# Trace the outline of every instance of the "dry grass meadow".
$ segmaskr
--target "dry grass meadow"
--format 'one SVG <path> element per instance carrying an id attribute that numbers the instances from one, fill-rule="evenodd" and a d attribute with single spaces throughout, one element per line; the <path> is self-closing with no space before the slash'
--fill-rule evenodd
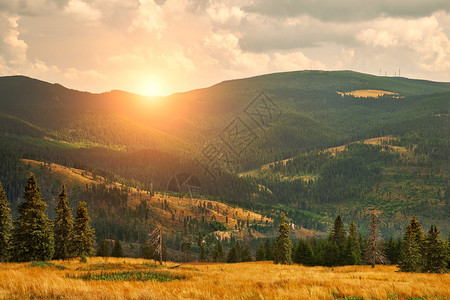
<path id="1" fill-rule="evenodd" d="M 415 274 L 396 272 L 395 266 L 377 266 L 374 270 L 367 266 L 351 266 L 334 268 L 274 265 L 270 262 L 256 262 L 236 264 L 202 263 L 189 263 L 170 269 L 175 263 L 168 263 L 155 269 L 152 261 L 140 259 L 118 258 L 90 258 L 87 263 L 81 263 L 77 260 L 65 261 L 53 261 L 51 266 L 33 266 L 29 263 L 15 264 L 3 263 L 0 267 L 0 299 L 7 299 L 124 299 L 344 299 L 450 299 L 450 274 L 439 275 L 435 274 Z M 161 271 L 186 276 L 185 280 L 176 280 L 168 282 L 142 281 L 102 281 L 67 278 L 88 273 L 97 274 L 104 272 L 121 272 L 128 271 Z"/>

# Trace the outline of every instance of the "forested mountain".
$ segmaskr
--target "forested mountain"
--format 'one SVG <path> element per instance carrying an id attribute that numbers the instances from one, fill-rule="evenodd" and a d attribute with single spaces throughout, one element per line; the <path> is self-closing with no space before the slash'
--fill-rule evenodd
<path id="1" fill-rule="evenodd" d="M 379 210 L 387 225 L 380 229 L 386 235 L 399 235 L 412 215 L 417 215 L 426 227 L 435 222 L 444 234 L 450 234 L 450 225 L 448 220 L 450 191 L 449 187 L 450 127 L 449 122 L 450 84 L 397 77 L 380 77 L 348 71 L 331 72 L 303 71 L 272 74 L 223 82 L 208 88 L 179 93 L 166 97 L 146 97 L 120 91 L 95 94 L 68 89 L 58 84 L 52 84 L 21 76 L 0 77 L 0 179 L 10 201 L 16 206 L 21 196 L 25 177 L 30 170 L 18 159 L 23 158 L 52 162 L 88 171 L 110 182 L 115 181 L 147 191 L 166 191 L 175 175 L 182 173 L 194 174 L 201 184 L 201 193 L 211 198 L 256 211 L 277 221 L 280 212 L 285 211 L 289 222 L 324 233 L 339 212 L 347 225 L 353 219 L 366 231 L 369 220 L 368 210 Z M 92 196 L 100 191 L 81 185 L 77 197 L 86 192 L 88 205 L 96 205 Z M 104 191 L 100 193 L 103 201 L 122 199 L 121 191 Z M 369 90 L 381 91 L 381 97 L 359 97 Z M 277 163 L 261 171 L 259 166 L 289 158 L 287 164 Z M 368 139 L 388 136 L 376 143 L 354 143 Z M 49 181 L 44 184 L 58 191 L 60 182 Z M 334 154 L 326 148 L 348 145 Z"/>

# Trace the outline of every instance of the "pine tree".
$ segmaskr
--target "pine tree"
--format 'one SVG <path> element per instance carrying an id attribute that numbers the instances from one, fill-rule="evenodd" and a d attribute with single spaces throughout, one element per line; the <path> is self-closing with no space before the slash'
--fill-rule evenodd
<path id="1" fill-rule="evenodd" d="M 250 248 L 248 244 L 247 244 L 241 248 L 240 254 L 240 261 L 243 262 L 248 262 L 253 260 Z"/>
<path id="2" fill-rule="evenodd" d="M 12 222 L 11 211 L 9 207 L 9 204 L 4 191 L 1 182 L 0 185 L 0 262 L 7 261 L 10 259 L 11 251 L 11 236 L 13 228 Z"/>
<path id="3" fill-rule="evenodd" d="M 234 243 L 233 243 L 229 250 L 227 254 L 226 261 L 228 263 L 237 263 L 241 261 L 241 247 L 239 242 L 238 241 Z"/>
<path id="4" fill-rule="evenodd" d="M 379 263 L 384 264 L 388 264 L 389 262 L 384 253 L 382 249 L 383 247 L 382 241 L 381 239 L 379 230 L 377 224 L 377 217 L 375 213 L 372 214 L 372 219 L 370 227 L 370 234 L 367 248 L 365 254 L 365 260 L 372 265 L 372 268 L 375 268 L 375 264 Z"/>
<path id="5" fill-rule="evenodd" d="M 45 213 L 47 205 L 43 200 L 40 191 L 40 189 L 37 185 L 34 175 L 31 175 L 27 181 L 27 185 L 24 190 L 24 202 L 19 205 L 18 209 L 19 215 L 15 224 L 15 228 L 13 231 L 13 259 L 18 262 L 29 261 L 44 261 L 49 260 L 53 257 L 54 249 L 54 238 L 52 228 L 52 223 Z"/>
<path id="6" fill-rule="evenodd" d="M 305 240 L 304 239 L 300 239 L 297 245 L 293 254 L 293 261 L 298 264 L 302 264 L 303 265 L 308 266 L 312 265 L 312 261 L 313 253 L 311 245 Z"/>
<path id="7" fill-rule="evenodd" d="M 274 257 L 274 263 L 279 264 L 277 263 L 286 264 L 292 264 L 292 242 L 289 236 L 290 230 L 289 225 L 285 221 L 285 216 L 282 212 L 281 221 L 279 227 L 280 236 L 277 237 L 276 242 Z"/>
<path id="8" fill-rule="evenodd" d="M 218 240 L 214 248 L 213 257 L 214 262 L 222 262 L 224 259 L 224 255 L 223 248 L 222 244 L 220 240 Z"/>
<path id="9" fill-rule="evenodd" d="M 117 238 L 116 239 L 114 242 L 114 245 L 112 249 L 111 256 L 114 257 L 124 257 L 123 249 L 121 241 Z"/>
<path id="10" fill-rule="evenodd" d="M 329 236 L 330 242 L 335 244 L 335 246 L 330 246 L 327 248 L 331 251 L 335 251 L 337 248 L 337 252 L 333 256 L 333 260 L 332 265 L 344 265 L 346 258 L 345 259 L 346 236 L 347 234 L 344 228 L 344 224 L 339 214 L 335 221 L 332 230 Z"/>
<path id="11" fill-rule="evenodd" d="M 273 250 L 272 252 L 273 246 L 269 238 L 267 238 L 264 244 L 265 254 L 265 260 L 270 261 L 268 260 L 273 260 Z"/>
<path id="12" fill-rule="evenodd" d="M 72 253 L 76 256 L 91 256 L 94 254 L 95 236 L 95 232 L 93 228 L 89 224 L 90 218 L 87 211 L 86 202 L 80 201 L 78 207 L 74 223 L 72 241 Z"/>
<path id="13" fill-rule="evenodd" d="M 97 250 L 96 256 L 102 257 L 106 257 L 110 256 L 110 251 L 109 246 L 106 240 L 103 238 L 101 241 L 100 245 Z"/>
<path id="14" fill-rule="evenodd" d="M 266 250 L 265 250 L 263 242 L 260 242 L 257 249 L 255 256 L 256 256 L 256 261 L 263 261 L 265 260 L 265 256 Z"/>
<path id="15" fill-rule="evenodd" d="M 198 234 L 197 239 L 197 245 L 199 249 L 199 260 L 202 261 L 206 261 L 206 256 L 207 258 L 206 251 L 204 241 L 204 236 L 200 234 Z"/>
<path id="16" fill-rule="evenodd" d="M 422 230 L 422 227 L 414 216 L 408 225 L 406 230 L 404 234 L 399 261 L 399 267 L 402 272 L 420 272 L 423 266 L 422 255 L 422 251 L 424 239 L 424 234 Z"/>
<path id="17" fill-rule="evenodd" d="M 359 241 L 359 236 L 357 232 L 356 226 L 353 220 L 351 221 L 350 227 L 345 249 L 345 263 L 348 265 L 357 265 L 361 263 L 361 247 Z"/>
<path id="18" fill-rule="evenodd" d="M 446 260 L 447 252 L 447 246 L 446 242 L 442 240 L 439 236 L 440 232 L 438 230 L 436 226 L 431 226 L 425 241 L 425 245 L 424 249 L 426 249 L 423 256 L 424 260 L 424 271 L 432 273 L 442 273 L 446 272 L 446 268 L 447 264 Z"/>
<path id="19" fill-rule="evenodd" d="M 391 236 L 386 244 L 385 249 L 386 247 L 386 253 L 387 257 L 391 263 L 391 264 L 396 265 L 398 262 L 398 260 L 400 253 L 401 242 L 398 240 L 396 240 Z"/>
<path id="20" fill-rule="evenodd" d="M 331 232 L 329 236 L 329 239 L 337 244 L 339 248 L 343 249 L 345 245 L 346 237 L 346 232 L 344 228 L 344 224 L 342 220 L 340 215 L 338 215 L 338 216 L 335 220 L 334 225 Z"/>
<path id="21" fill-rule="evenodd" d="M 56 212 L 57 214 L 56 219 L 54 222 L 54 230 L 55 248 L 54 259 L 61 259 L 66 260 L 73 256 L 71 252 L 72 233 L 73 227 L 73 221 L 71 211 L 71 209 L 68 204 L 67 197 L 64 184 L 60 196 L 59 194 L 58 202 L 56 208 Z"/>
<path id="22" fill-rule="evenodd" d="M 185 262 L 189 262 L 190 260 L 190 246 L 191 244 L 186 240 L 184 240 L 181 245 L 181 250 L 183 254 L 183 261 Z"/>

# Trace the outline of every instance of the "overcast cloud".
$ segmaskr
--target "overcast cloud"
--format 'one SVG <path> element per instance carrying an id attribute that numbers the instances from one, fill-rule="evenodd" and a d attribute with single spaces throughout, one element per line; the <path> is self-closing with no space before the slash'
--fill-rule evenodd
<path id="1" fill-rule="evenodd" d="M 403 76 L 443 81 L 450 81 L 450 0 L 382 0 L 378 1 L 360 0 L 301 0 L 253 0 L 89 0 L 0 0 L 0 75 L 21 74 L 53 82 L 58 82 L 70 88 L 98 92 L 119 89 L 140 93 L 158 93 L 165 94 L 207 86 L 225 80 L 273 72 L 312 69 L 332 70 L 349 69 L 378 75 L 380 71 L 394 77 L 400 67 Z"/>

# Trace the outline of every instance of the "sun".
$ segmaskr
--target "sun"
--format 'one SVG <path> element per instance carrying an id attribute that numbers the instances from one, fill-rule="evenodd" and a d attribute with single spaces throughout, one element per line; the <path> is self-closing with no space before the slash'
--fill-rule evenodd
<path id="1" fill-rule="evenodd" d="M 147 96 L 161 96 L 163 95 L 162 84 L 160 80 L 156 78 L 146 78 L 140 82 L 137 88 L 137 92 L 142 95 Z"/>
<path id="2" fill-rule="evenodd" d="M 147 83 L 142 89 L 142 94 L 146 96 L 159 96 L 160 94 L 159 88 L 156 84 L 151 82 L 152 83 Z"/>

